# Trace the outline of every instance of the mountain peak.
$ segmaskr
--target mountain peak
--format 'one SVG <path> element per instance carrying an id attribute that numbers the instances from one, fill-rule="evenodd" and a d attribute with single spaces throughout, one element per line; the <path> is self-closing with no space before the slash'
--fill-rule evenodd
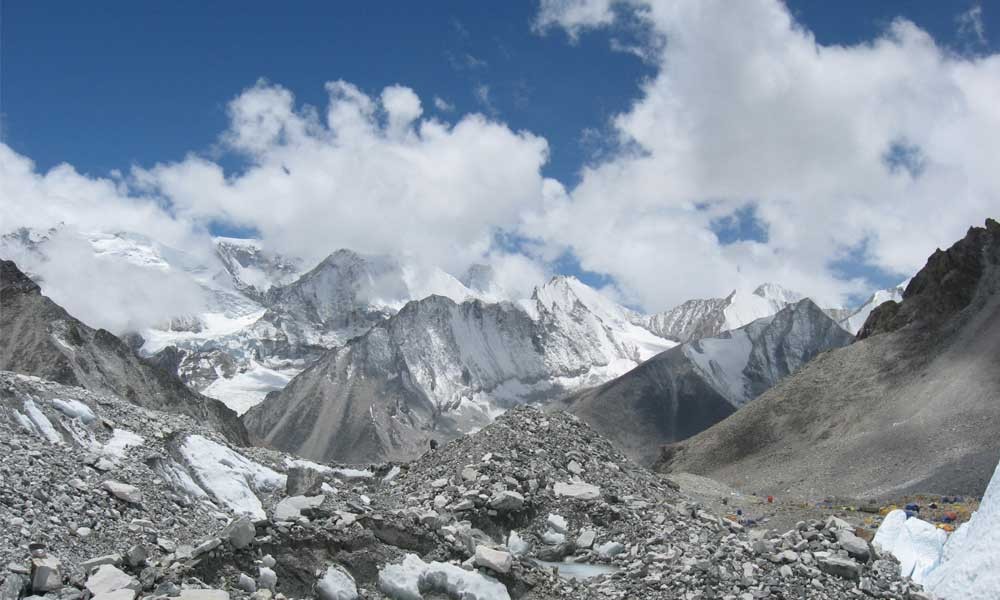
<path id="1" fill-rule="evenodd" d="M 980 287 L 981 278 L 989 274 L 999 278 L 995 273 L 1000 263 L 1000 225 L 994 219 L 987 219 L 984 227 L 971 227 L 964 238 L 958 241 L 946 250 L 937 249 L 928 259 L 924 267 L 910 280 L 902 294 L 901 302 L 885 302 L 872 311 L 858 334 L 859 340 L 880 333 L 895 331 L 911 323 L 935 326 L 970 305 Z"/>
<path id="2" fill-rule="evenodd" d="M 778 284 L 770 282 L 765 282 L 756 288 L 753 292 L 753 294 L 769 300 L 777 300 L 789 304 L 797 302 L 804 297 L 802 294 L 788 289 Z"/>

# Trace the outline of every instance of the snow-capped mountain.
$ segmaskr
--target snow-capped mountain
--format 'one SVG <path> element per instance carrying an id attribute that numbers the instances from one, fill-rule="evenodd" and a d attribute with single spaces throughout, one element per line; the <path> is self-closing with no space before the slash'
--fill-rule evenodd
<path id="1" fill-rule="evenodd" d="M 853 334 L 857 334 L 861 329 L 868 317 L 875 308 L 888 301 L 902 302 L 903 294 L 910 280 L 909 279 L 894 287 L 877 291 L 859 307 L 852 312 L 848 317 L 841 321 L 841 326 Z"/>
<path id="2" fill-rule="evenodd" d="M 833 494 L 874 498 L 944 489 L 967 494 L 981 494 L 1000 452 L 1000 325 L 1000 223 L 988 218 L 983 226 L 970 228 L 965 237 L 946 249 L 936 250 L 907 286 L 902 303 L 884 303 L 872 311 L 854 344 L 821 355 L 725 421 L 665 450 L 661 467 L 675 471 L 694 473 L 756 490 L 778 489 L 813 497 Z"/>
<path id="3" fill-rule="evenodd" d="M 646 327 L 659 336 L 679 342 L 685 342 L 716 335 L 722 332 L 741 327 L 757 319 L 775 314 L 786 306 L 801 300 L 804 296 L 773 283 L 766 283 L 761 285 L 751 293 L 736 289 L 724 298 L 698 299 L 689 300 L 671 310 L 649 316 L 646 321 Z"/>
<path id="4" fill-rule="evenodd" d="M 568 390 L 596 384 L 627 371 L 644 360 L 674 345 L 631 322 L 635 315 L 572 277 L 557 277 L 535 291 L 530 299 L 514 303 L 488 303 L 473 299 L 459 303 L 439 295 L 408 303 L 398 312 L 363 335 L 330 352 L 290 382 L 286 388 L 244 415 L 245 424 L 256 434 L 273 445 L 316 459 L 370 460 L 374 457 L 408 459 L 421 452 L 430 438 L 449 438 L 484 426 L 509 406 L 527 401 L 550 399 Z"/>
<path id="5" fill-rule="evenodd" d="M 260 302 L 271 288 L 290 283 L 300 276 L 303 270 L 301 259 L 280 255 L 266 251 L 258 240 L 238 238 L 214 237 L 216 252 L 229 278 L 236 288 L 249 297 Z"/>
<path id="6" fill-rule="evenodd" d="M 811 300 L 803 299 L 782 309 L 775 314 L 754 321 L 740 328 L 682 344 L 647 361 L 635 369 L 603 385 L 567 396 L 559 403 L 620 444 L 636 459 L 649 462 L 656 458 L 661 444 L 686 438 L 718 422 L 801 367 L 820 352 L 849 344 L 853 338 Z"/>

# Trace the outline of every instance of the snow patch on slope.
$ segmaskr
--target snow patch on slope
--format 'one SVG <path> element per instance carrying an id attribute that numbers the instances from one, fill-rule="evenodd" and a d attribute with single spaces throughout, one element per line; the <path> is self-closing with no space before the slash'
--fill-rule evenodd
<path id="1" fill-rule="evenodd" d="M 283 389 L 292 378 L 304 369 L 298 368 L 292 368 L 274 369 L 252 361 L 249 369 L 238 373 L 231 378 L 219 377 L 202 390 L 203 395 L 217 399 L 240 415 L 263 401 L 265 397 L 269 392 Z"/>
<path id="2" fill-rule="evenodd" d="M 270 491 L 283 487 L 286 480 L 285 476 L 265 467 L 222 445 L 199 435 L 189 435 L 179 449 L 194 474 L 196 481 L 213 496 L 236 513 L 258 520 L 263 520 L 267 516 L 255 490 Z"/>
<path id="3" fill-rule="evenodd" d="M 700 339 L 683 346 L 683 352 L 703 373 L 706 379 L 735 406 L 740 406 L 746 401 L 747 393 L 746 387 L 747 381 L 744 372 L 747 367 L 753 347 L 753 342 L 745 330 L 735 330 L 724 337 Z"/>

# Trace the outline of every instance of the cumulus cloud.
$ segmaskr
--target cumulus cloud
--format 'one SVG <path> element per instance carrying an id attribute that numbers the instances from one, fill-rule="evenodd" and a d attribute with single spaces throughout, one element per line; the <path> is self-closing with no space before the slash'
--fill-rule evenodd
<path id="1" fill-rule="evenodd" d="M 584 269 L 611 274 L 624 293 L 648 308 L 665 308 L 688 297 L 723 294 L 732 287 L 773 279 L 831 302 L 868 290 L 869 281 L 845 279 L 837 267 L 837 258 L 860 259 L 901 279 L 918 269 L 931 251 L 962 236 L 966 227 L 1000 211 L 1000 177 L 993 160 L 1000 149 L 1000 61 L 1000 56 L 963 58 L 943 48 L 910 21 L 895 20 L 879 38 L 856 46 L 823 46 L 775 0 L 622 3 L 615 8 L 645 23 L 656 39 L 658 74 L 646 82 L 632 108 L 612 120 L 619 149 L 604 161 L 583 171 L 581 183 L 564 197 L 552 199 L 525 224 L 525 231 L 549 244 L 574 252 Z M 739 212 L 754 215 L 767 238 L 724 243 L 713 225 Z M 608 24 L 607 18 L 581 20 L 578 3 L 545 3 L 538 20 L 575 32 L 583 25 Z M 900 168 L 899 157 L 912 159 L 919 168 Z"/>
<path id="2" fill-rule="evenodd" d="M 987 42 L 982 14 L 982 5 L 977 3 L 973 5 L 967 10 L 956 17 L 956 21 L 960 34 L 973 38 L 975 42 L 984 46 Z"/>
<path id="3" fill-rule="evenodd" d="M 536 30 L 542 32 L 557 26 L 563 28 L 572 40 L 576 40 L 582 31 L 612 24 L 615 16 L 612 10 L 612 0 L 542 0 L 539 11 L 534 24 Z"/>
<path id="4" fill-rule="evenodd" d="M 347 82 L 328 83 L 329 101 L 325 118 L 296 107 L 291 92 L 263 81 L 241 93 L 231 104 L 231 126 L 225 137 L 234 149 L 245 153 L 252 163 L 241 173 L 227 176 L 220 165 L 197 156 L 133 171 L 134 181 L 147 193 L 167 198 L 176 216 L 194 222 L 219 221 L 257 229 L 271 248 L 312 260 L 319 260 L 337 246 L 375 254 L 406 254 L 456 273 L 489 252 L 496 230 L 516 227 L 522 213 L 535 207 L 544 182 L 540 172 L 549 152 L 546 140 L 527 132 L 517 132 L 477 114 L 466 115 L 452 125 L 432 118 L 423 120 L 420 100 L 410 88 L 390 86 L 374 99 Z"/>
<path id="5" fill-rule="evenodd" d="M 35 228 L 45 233 L 44 253 L 28 251 L 19 243 L 0 244 L 0 256 L 17 262 L 19 267 L 40 280 L 45 294 L 89 325 L 119 333 L 141 329 L 172 318 L 204 310 L 204 295 L 191 278 L 181 273 L 147 268 L 96 253 L 88 241 L 97 232 L 127 231 L 140 236 L 148 236 L 177 248 L 184 248 L 197 262 L 211 254 L 210 240 L 203 229 L 175 220 L 152 198 L 132 195 L 122 181 L 81 175 L 68 165 L 62 163 L 42 175 L 29 160 L 0 143 L 0 223 L 5 234 L 19 227 Z"/>
<path id="6" fill-rule="evenodd" d="M 133 231 L 178 248 L 211 249 L 206 230 L 212 222 L 257 230 L 268 248 L 316 262 L 338 247 L 391 256 L 460 274 L 472 263 L 490 263 L 501 286 L 525 296 L 569 255 L 585 270 L 611 276 L 614 288 L 605 291 L 649 310 L 666 309 L 690 297 L 717 296 L 772 280 L 831 303 L 870 291 L 872 282 L 842 265 L 861 262 L 900 280 L 916 271 L 934 248 L 951 244 L 968 226 L 1000 212 L 1000 178 L 995 163 L 1000 147 L 1000 56 L 963 56 L 942 47 L 912 23 L 897 19 L 876 39 L 852 46 L 824 46 L 776 0 L 654 2 L 545 0 L 534 25 L 541 30 L 561 27 L 573 37 L 586 29 L 607 29 L 610 45 L 626 29 L 643 47 L 635 52 L 658 67 L 630 108 L 595 131 L 600 151 L 571 190 L 541 174 L 550 150 L 545 139 L 481 114 L 454 115 L 446 121 L 425 112 L 420 96 L 401 83 L 370 94 L 345 81 L 328 82 L 325 107 L 304 107 L 281 85 L 261 81 L 238 94 L 228 106 L 229 126 L 220 134 L 221 148 L 244 159 L 235 173 L 205 155 L 135 168 L 122 177 L 90 178 L 63 164 L 41 174 L 30 161 L 0 143 L 0 218 L 6 230 L 19 225 L 48 227 L 61 222 L 78 231 Z M 120 308 L 116 326 L 150 320 L 143 311 Z M 99 279 L 105 270 L 83 266 L 78 271 L 95 274 L 91 287 L 121 287 L 117 279 Z M 474 90 L 490 112 L 489 87 Z M 430 96 L 438 112 L 452 109 L 446 102 Z"/>

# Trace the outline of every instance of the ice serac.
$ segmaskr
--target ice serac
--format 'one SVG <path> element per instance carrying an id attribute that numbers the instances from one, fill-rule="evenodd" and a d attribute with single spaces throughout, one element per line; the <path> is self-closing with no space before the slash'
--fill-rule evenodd
<path id="1" fill-rule="evenodd" d="M 457 302 L 439 295 L 408 303 L 397 314 L 377 324 L 365 334 L 332 351 L 243 417 L 250 430 L 276 447 L 293 451 L 314 460 L 370 461 L 379 458 L 409 459 L 425 450 L 429 438 L 447 439 L 483 426 L 508 407 L 527 401 L 553 398 L 569 389 L 599 383 L 629 370 L 642 361 L 673 344 L 632 323 L 633 314 L 573 278 L 560 277 L 537 289 L 530 300 L 515 303 Z"/>
<path id="2" fill-rule="evenodd" d="M 773 283 L 766 283 L 759 286 L 751 293 L 736 289 L 725 298 L 696 299 L 687 301 L 671 310 L 646 317 L 645 326 L 657 335 L 680 343 L 717 335 L 722 332 L 742 327 L 757 319 L 773 315 L 786 306 L 793 304 L 803 299 L 802 295 Z"/>
<path id="3" fill-rule="evenodd" d="M 937 250 L 907 286 L 901 302 L 887 301 L 872 311 L 854 344 L 823 354 L 731 416 L 706 431 L 665 449 L 660 469 L 692 472 L 751 489 L 780 489 L 811 496 L 834 494 L 869 497 L 935 490 L 966 494 L 982 494 L 1000 454 L 1000 404 L 996 400 L 1000 395 L 1000 224 L 989 218 L 983 227 L 975 227 L 947 250 Z"/>
<path id="4" fill-rule="evenodd" d="M 635 459 L 649 464 L 657 457 L 662 444 L 684 439 L 712 426 L 801 367 L 821 352 L 849 344 L 852 338 L 809 299 L 803 299 L 780 310 L 777 314 L 757 320 L 741 328 L 683 344 L 660 354 L 627 373 L 598 387 L 577 392 L 561 399 L 560 404 L 618 443 Z"/>
<path id="5" fill-rule="evenodd" d="M 192 392 L 177 377 L 137 356 L 124 342 L 106 330 L 91 328 L 70 315 L 63 309 L 41 293 L 41 289 L 11 261 L 0 261 L 0 339 L 0 369 L 38 376 L 61 383 L 80 386 L 93 391 L 114 394 L 145 407 L 184 413 L 212 423 L 231 440 L 238 443 L 249 443 L 246 431 L 236 414 L 218 401 Z"/>

